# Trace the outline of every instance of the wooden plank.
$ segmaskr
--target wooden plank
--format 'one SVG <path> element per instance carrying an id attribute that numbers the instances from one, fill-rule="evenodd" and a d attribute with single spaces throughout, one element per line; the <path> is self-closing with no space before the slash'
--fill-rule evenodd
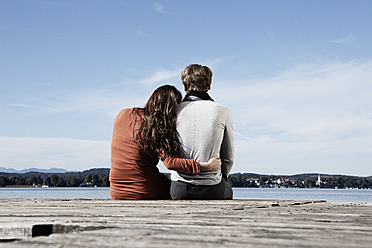
<path id="1" fill-rule="evenodd" d="M 75 199 L 0 199 L 0 247 L 231 247 L 342 247 L 371 247 L 372 241 L 372 203 L 335 203 L 304 201 L 235 200 L 225 201 L 126 201 Z"/>

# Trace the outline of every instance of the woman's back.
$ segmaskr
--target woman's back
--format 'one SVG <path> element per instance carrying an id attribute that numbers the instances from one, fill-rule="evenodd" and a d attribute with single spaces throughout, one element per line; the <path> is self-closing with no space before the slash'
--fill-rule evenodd
<path id="1" fill-rule="evenodd" d="M 127 199 L 135 200 L 136 199 L 170 199 L 169 190 L 170 184 L 168 179 L 162 174 L 158 170 L 157 166 L 159 159 L 157 155 L 151 156 L 145 153 L 143 149 L 134 138 L 135 133 L 134 130 L 138 130 L 141 121 L 141 116 L 136 116 L 132 109 L 123 109 L 118 115 L 115 120 L 111 148 L 110 190 L 111 198 L 116 200 Z M 134 117 L 138 119 L 134 123 Z"/>

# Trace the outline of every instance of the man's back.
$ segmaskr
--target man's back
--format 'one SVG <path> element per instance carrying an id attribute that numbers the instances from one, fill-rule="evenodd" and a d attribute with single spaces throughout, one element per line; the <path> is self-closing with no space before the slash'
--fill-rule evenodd
<path id="1" fill-rule="evenodd" d="M 184 158 L 192 158 L 198 161 L 207 161 L 214 156 L 220 156 L 222 163 L 221 170 L 214 172 L 202 172 L 198 175 L 193 175 L 177 172 L 172 172 L 172 181 L 182 181 L 197 185 L 214 185 L 219 183 L 223 174 L 227 176 L 231 169 L 233 162 L 233 129 L 232 118 L 230 112 L 227 108 L 220 105 L 210 100 L 204 100 L 196 98 L 192 101 L 184 101 L 178 106 L 177 129 L 180 137 L 181 149 L 180 156 Z"/>

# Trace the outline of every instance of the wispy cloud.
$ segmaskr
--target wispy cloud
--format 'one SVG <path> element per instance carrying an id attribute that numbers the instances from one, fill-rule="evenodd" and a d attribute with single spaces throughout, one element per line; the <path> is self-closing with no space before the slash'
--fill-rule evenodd
<path id="1" fill-rule="evenodd" d="M 163 5 L 158 2 L 155 2 L 154 5 L 155 11 L 163 14 L 166 14 L 167 12 L 164 7 Z"/>
<path id="2" fill-rule="evenodd" d="M 21 108 L 27 108 L 34 109 L 45 110 L 48 108 L 33 105 L 27 104 L 16 103 L 12 103 L 8 105 Z"/>
<path id="3" fill-rule="evenodd" d="M 251 171 L 273 173 L 297 173 L 306 171 L 323 172 L 331 173 L 337 171 L 337 166 L 347 167 L 350 161 L 339 159 L 345 156 L 357 160 L 363 156 L 372 156 L 372 86 L 369 81 L 372 76 L 372 62 L 365 63 L 349 62 L 351 63 L 329 62 L 330 63 L 302 65 L 287 71 L 275 77 L 260 81 L 244 82 L 225 82 L 226 88 L 221 89 L 213 88 L 212 93 L 216 100 L 229 107 L 232 111 L 236 130 L 237 166 L 236 171 Z M 372 173 L 365 161 L 358 164 L 359 168 L 367 175 Z M 351 165 L 348 173 L 353 174 L 353 169 Z M 287 167 L 287 171 L 283 171 L 283 167 Z"/>
<path id="4" fill-rule="evenodd" d="M 113 89 L 102 88 L 78 90 L 55 94 L 50 93 L 48 96 L 40 97 L 34 97 L 27 100 L 34 104 L 22 103 L 12 103 L 8 105 L 17 108 L 25 116 L 37 116 L 60 115 L 67 115 L 77 113 L 88 114 L 93 118 L 101 118 L 105 116 L 111 118 L 112 118 L 122 109 L 127 107 L 142 106 L 146 101 L 152 90 L 142 90 L 148 94 L 148 96 L 136 88 L 136 84 L 132 87 L 118 86 Z M 24 102 L 28 102 L 25 98 Z"/>
<path id="5" fill-rule="evenodd" d="M 141 30 L 137 29 L 136 29 L 135 32 L 137 35 L 144 36 L 149 35 Z"/>
<path id="6" fill-rule="evenodd" d="M 333 40 L 330 41 L 330 42 L 339 44 L 344 45 L 353 46 L 357 46 L 355 47 L 359 46 L 358 37 L 356 35 L 352 34 L 351 34 L 347 36 L 339 39 Z"/>
<path id="7" fill-rule="evenodd" d="M 156 72 L 150 76 L 139 81 L 139 83 L 149 85 L 160 83 L 165 83 L 171 79 L 175 79 L 178 77 L 180 77 L 180 70 L 176 69 L 178 70 L 160 70 Z"/>
<path id="8" fill-rule="evenodd" d="M 50 112 L 55 113 L 79 113 L 77 112 L 86 113 L 92 113 L 112 117 L 116 115 L 121 109 L 125 107 L 142 106 L 146 101 L 146 97 L 135 89 L 135 85 L 132 87 L 117 87 L 114 89 L 93 89 L 66 93 L 59 98 L 56 98 L 54 104 L 50 106 Z"/>
<path id="9" fill-rule="evenodd" d="M 299 22 L 295 22 L 289 25 L 291 27 L 296 27 L 300 25 L 300 23 Z"/>
<path id="10" fill-rule="evenodd" d="M 0 137 L 0 150 L 1 162 L 3 166 L 17 169 L 21 169 L 35 167 L 48 169 L 54 167 L 60 167 L 69 170 L 75 170 L 78 168 L 82 170 L 97 167 L 110 167 L 110 142 L 108 141 L 91 140 L 83 139 L 61 138 L 35 137 Z"/>
<path id="11" fill-rule="evenodd" d="M 136 80 L 130 79 L 122 80 L 125 82 L 110 86 L 106 86 L 103 88 L 76 89 L 69 91 L 59 92 L 54 94 L 50 93 L 46 96 L 37 96 L 27 99 L 23 99 L 24 103 L 9 103 L 9 105 L 21 109 L 28 109 L 27 115 L 31 115 L 35 113 L 39 115 L 75 113 L 92 113 L 109 116 L 111 118 L 117 114 L 123 107 L 143 106 L 152 92 L 157 87 L 164 84 L 176 84 L 175 82 L 180 81 L 180 69 L 172 70 L 161 69 L 146 77 L 140 78 Z"/>
<path id="12" fill-rule="evenodd" d="M 126 79 L 121 83 L 111 86 L 107 85 L 103 88 L 93 88 L 61 92 L 57 94 L 49 94 L 43 98 L 37 97 L 29 100 L 32 104 L 24 100 L 26 103 L 12 103 L 9 105 L 20 108 L 28 108 L 36 111 L 40 110 L 45 114 L 59 114 L 73 112 L 93 113 L 107 115 L 111 117 L 115 115 L 124 107 L 143 106 L 154 89 L 161 85 L 166 84 L 174 85 L 181 91 L 183 90 L 180 78 L 181 71 L 186 64 L 174 69 L 160 69 L 147 76 L 136 79 Z M 201 62 L 213 68 L 217 66 L 224 60 L 220 58 Z"/>
<path id="13" fill-rule="evenodd" d="M 214 58 L 214 59 L 202 61 L 201 64 L 204 65 L 205 65 L 211 68 L 216 67 L 224 61 L 223 58 Z M 181 73 L 181 70 L 180 71 Z"/>

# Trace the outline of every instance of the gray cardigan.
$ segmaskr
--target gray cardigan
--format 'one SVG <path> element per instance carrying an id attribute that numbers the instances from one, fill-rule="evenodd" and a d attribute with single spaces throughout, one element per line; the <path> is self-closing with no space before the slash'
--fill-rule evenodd
<path id="1" fill-rule="evenodd" d="M 220 170 L 213 172 L 202 172 L 198 175 L 194 175 L 182 172 L 172 171 L 171 176 L 171 181 L 182 181 L 197 185 L 213 185 L 217 184 L 221 181 L 222 175 L 228 175 L 233 165 L 234 149 L 233 124 L 230 112 L 227 108 L 210 100 L 202 100 L 197 98 L 193 101 L 184 101 L 178 106 L 177 129 L 180 138 L 181 148 L 180 157 L 185 158 L 191 158 L 201 162 L 206 162 L 212 157 L 217 155 L 220 156 L 222 163 Z"/>

